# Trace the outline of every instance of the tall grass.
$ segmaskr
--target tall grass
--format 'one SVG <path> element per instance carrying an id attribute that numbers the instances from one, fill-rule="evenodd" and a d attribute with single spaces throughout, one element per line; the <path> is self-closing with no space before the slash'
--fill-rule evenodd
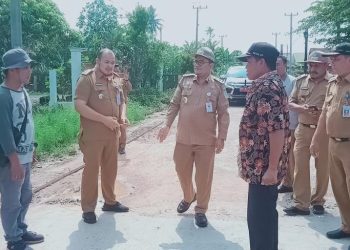
<path id="1" fill-rule="evenodd" d="M 58 106 L 53 108 L 45 106 L 40 106 L 34 109 L 34 115 L 36 142 L 38 143 L 37 154 L 40 158 L 44 158 L 47 156 L 60 156 L 68 154 L 74 154 L 75 151 L 80 124 L 79 115 L 72 106 Z M 145 119 L 149 114 L 162 109 L 168 104 L 173 91 L 169 91 L 161 93 L 154 90 L 142 89 L 143 90 L 132 92 L 129 103 L 128 102 L 127 116 L 131 124 L 137 123 Z"/>

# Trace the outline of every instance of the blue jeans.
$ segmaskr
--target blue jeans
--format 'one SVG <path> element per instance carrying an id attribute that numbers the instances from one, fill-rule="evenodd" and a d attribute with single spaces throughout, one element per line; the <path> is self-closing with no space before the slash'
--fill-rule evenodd
<path id="1" fill-rule="evenodd" d="M 13 181 L 11 178 L 11 171 L 9 166 L 4 167 L 0 167 L 0 182 L 1 204 L 1 216 L 2 224 L 5 234 L 5 241 L 16 241 L 21 240 L 22 235 L 27 232 L 27 225 L 24 221 L 30 203 L 32 199 L 32 187 L 30 179 L 31 173 L 31 163 L 28 163 L 21 166 L 24 168 L 24 179 L 20 181 Z"/>

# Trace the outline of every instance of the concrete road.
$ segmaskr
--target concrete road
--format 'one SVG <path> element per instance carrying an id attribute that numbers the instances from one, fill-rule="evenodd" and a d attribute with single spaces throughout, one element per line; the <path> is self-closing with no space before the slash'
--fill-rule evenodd
<path id="1" fill-rule="evenodd" d="M 155 140 L 156 131 L 146 134 L 127 146 L 127 154 L 120 158 L 116 191 L 120 201 L 131 207 L 131 212 L 124 214 L 105 213 L 100 210 L 103 200 L 101 194 L 96 212 L 98 216 L 98 222 L 92 226 L 81 221 L 81 212 L 79 204 L 80 194 L 80 183 L 81 171 L 38 193 L 35 198 L 28 214 L 28 221 L 31 229 L 44 234 L 46 238 L 44 243 L 31 246 L 36 250 L 94 250 L 117 249 L 138 250 L 175 249 L 192 250 L 196 249 L 221 250 L 230 249 L 234 250 L 249 249 L 249 240 L 246 219 L 247 184 L 238 177 L 236 160 L 238 141 L 238 125 L 243 109 L 239 107 L 230 107 L 231 123 L 227 142 L 224 151 L 217 157 L 210 206 L 207 214 L 210 225 L 204 229 L 195 227 L 193 219 L 193 205 L 186 214 L 180 215 L 176 214 L 176 207 L 182 196 L 172 160 L 173 149 L 175 142 L 175 128 L 174 124 L 169 136 L 165 142 L 160 144 Z M 337 228 L 340 224 L 339 213 L 330 188 L 328 191 L 326 207 L 327 214 L 320 216 L 315 215 L 296 217 L 285 216 L 282 209 L 291 204 L 290 194 L 281 195 L 278 200 L 279 222 L 279 249 L 288 250 L 315 250 L 338 249 L 347 250 L 350 244 L 350 240 L 329 240 L 324 236 L 327 231 Z M 33 176 L 34 187 L 44 183 L 47 177 L 62 170 L 74 168 L 82 163 L 81 154 L 72 160 L 61 165 L 44 169 L 35 169 Z M 164 115 L 159 115 L 151 118 L 145 123 L 154 124 L 164 119 Z M 4 246 L 5 242 L 1 240 L 0 245 Z M 314 180 L 314 169 L 311 176 Z"/>

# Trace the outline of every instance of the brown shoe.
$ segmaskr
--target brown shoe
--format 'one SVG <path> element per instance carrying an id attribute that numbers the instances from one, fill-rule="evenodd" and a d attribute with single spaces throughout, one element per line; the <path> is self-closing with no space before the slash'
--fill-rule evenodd
<path id="1" fill-rule="evenodd" d="M 196 193 L 193 199 L 190 203 L 183 200 L 178 204 L 177 211 L 179 213 L 183 213 L 187 211 L 192 203 L 195 201 L 196 201 Z"/>
<path id="2" fill-rule="evenodd" d="M 106 203 L 105 202 L 102 208 L 102 211 L 107 211 L 114 212 L 118 213 L 129 212 L 129 208 L 123 205 L 119 202 L 114 203 L 116 204 L 110 205 Z"/>

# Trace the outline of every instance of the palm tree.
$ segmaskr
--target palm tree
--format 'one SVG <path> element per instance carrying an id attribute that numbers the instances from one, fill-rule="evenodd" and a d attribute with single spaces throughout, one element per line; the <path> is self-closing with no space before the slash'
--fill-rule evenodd
<path id="1" fill-rule="evenodd" d="M 147 10 L 149 17 L 148 26 L 148 30 L 150 34 L 154 37 L 158 30 L 159 31 L 162 27 L 162 23 L 161 25 L 162 19 L 158 18 L 157 17 L 156 10 L 152 5 L 150 6 L 149 6 Z"/>

